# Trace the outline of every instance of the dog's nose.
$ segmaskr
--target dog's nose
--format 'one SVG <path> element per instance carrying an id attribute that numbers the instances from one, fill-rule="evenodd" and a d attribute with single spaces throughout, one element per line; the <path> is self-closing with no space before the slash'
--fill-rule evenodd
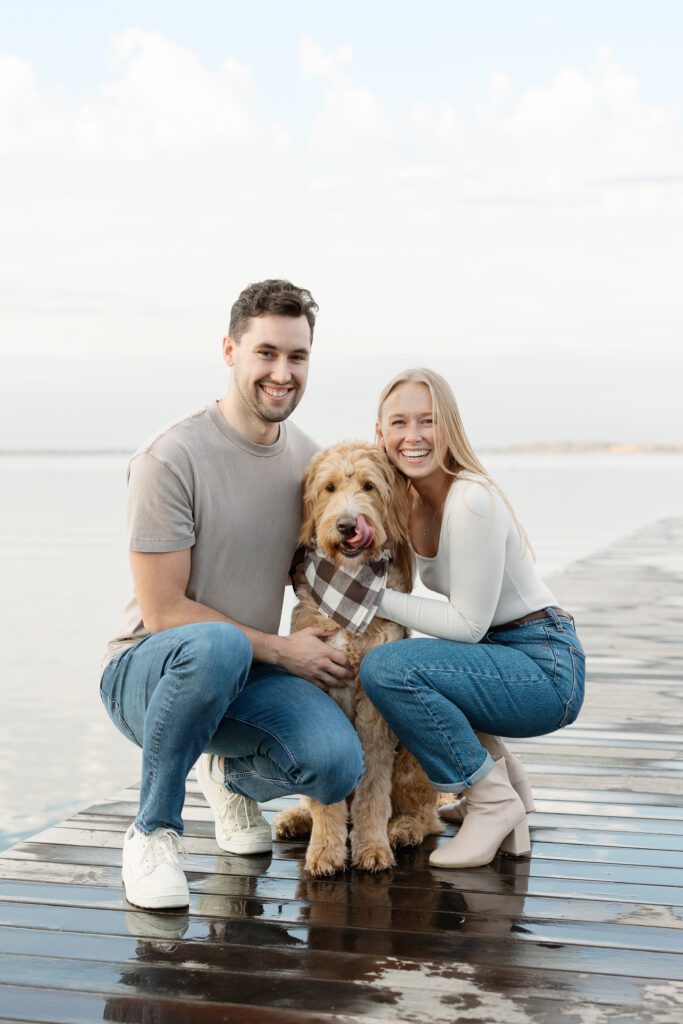
<path id="1" fill-rule="evenodd" d="M 348 515 L 338 517 L 336 525 L 338 531 L 343 538 L 348 538 L 354 535 L 356 531 L 356 517 Z"/>

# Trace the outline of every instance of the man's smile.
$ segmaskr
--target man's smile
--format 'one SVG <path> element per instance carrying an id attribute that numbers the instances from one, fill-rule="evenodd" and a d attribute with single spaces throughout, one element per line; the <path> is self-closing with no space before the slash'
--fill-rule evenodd
<path id="1" fill-rule="evenodd" d="M 289 386 L 284 387 L 271 385 L 264 383 L 260 383 L 259 386 L 264 393 L 271 399 L 274 401 L 280 401 L 285 400 L 294 389 L 293 387 Z"/>

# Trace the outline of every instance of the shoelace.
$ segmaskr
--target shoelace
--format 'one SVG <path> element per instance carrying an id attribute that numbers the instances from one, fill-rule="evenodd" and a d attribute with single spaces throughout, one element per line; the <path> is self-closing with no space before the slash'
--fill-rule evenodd
<path id="1" fill-rule="evenodd" d="M 252 800 L 247 798 L 240 794 L 232 794 L 232 798 L 225 805 L 222 809 L 220 815 L 222 822 L 227 819 L 239 829 L 246 829 L 257 826 L 259 823 L 260 813 L 258 809 L 258 805 Z"/>
<path id="2" fill-rule="evenodd" d="M 148 854 L 152 859 L 155 865 L 165 861 L 175 866 L 179 866 L 179 854 L 185 854 L 185 848 L 180 836 L 174 829 L 159 829 L 153 836 L 148 839 Z"/>

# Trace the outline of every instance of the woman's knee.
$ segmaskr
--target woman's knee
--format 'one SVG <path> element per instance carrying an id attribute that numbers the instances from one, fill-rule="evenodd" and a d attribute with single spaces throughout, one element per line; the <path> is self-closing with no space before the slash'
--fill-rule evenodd
<path id="1" fill-rule="evenodd" d="M 392 642 L 370 650 L 363 658 L 360 668 L 360 681 L 363 689 L 372 702 L 377 706 L 381 705 L 384 697 L 390 685 L 397 675 L 396 656 L 396 645 L 404 641 Z"/>

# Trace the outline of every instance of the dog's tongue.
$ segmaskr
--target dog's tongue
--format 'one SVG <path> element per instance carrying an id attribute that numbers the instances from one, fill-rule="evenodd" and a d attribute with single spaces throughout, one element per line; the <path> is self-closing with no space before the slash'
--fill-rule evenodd
<path id="1" fill-rule="evenodd" d="M 364 548 L 369 546 L 374 541 L 375 535 L 375 530 L 363 514 L 358 514 L 356 521 L 356 533 L 345 542 L 352 548 Z"/>

